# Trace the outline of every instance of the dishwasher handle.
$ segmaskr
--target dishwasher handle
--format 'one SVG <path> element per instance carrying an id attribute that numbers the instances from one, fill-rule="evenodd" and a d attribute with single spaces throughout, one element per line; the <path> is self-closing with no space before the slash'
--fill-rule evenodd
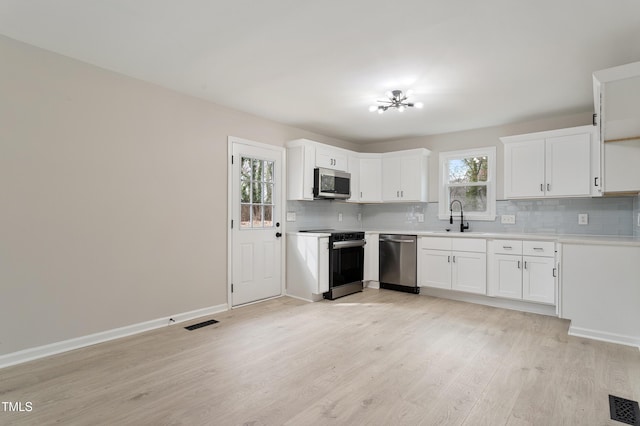
<path id="1" fill-rule="evenodd" d="M 381 239 L 378 241 L 383 242 L 404 243 L 415 243 L 415 240 L 413 239 L 396 239 L 388 238 L 386 239 Z"/>

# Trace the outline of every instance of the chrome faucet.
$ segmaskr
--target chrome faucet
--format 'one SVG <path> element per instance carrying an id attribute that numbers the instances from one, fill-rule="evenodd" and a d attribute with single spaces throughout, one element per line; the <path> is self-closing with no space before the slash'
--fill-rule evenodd
<path id="1" fill-rule="evenodd" d="M 464 225 L 463 208 L 461 201 L 456 199 L 456 200 L 451 201 L 450 206 L 450 224 L 453 224 L 453 208 L 452 208 L 454 203 L 457 202 L 460 204 L 460 216 L 461 220 L 460 227 L 460 232 L 464 232 L 465 229 L 469 229 L 469 224 Z"/>

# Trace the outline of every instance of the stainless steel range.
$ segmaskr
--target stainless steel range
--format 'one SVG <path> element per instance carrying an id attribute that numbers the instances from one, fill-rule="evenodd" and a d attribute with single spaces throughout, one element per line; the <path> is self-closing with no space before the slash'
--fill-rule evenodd
<path id="1" fill-rule="evenodd" d="M 364 258 L 365 233 L 360 231 L 311 230 L 303 232 L 325 232 L 330 233 L 329 244 L 329 291 L 323 294 L 324 298 L 331 300 L 361 291 L 363 290 Z"/>

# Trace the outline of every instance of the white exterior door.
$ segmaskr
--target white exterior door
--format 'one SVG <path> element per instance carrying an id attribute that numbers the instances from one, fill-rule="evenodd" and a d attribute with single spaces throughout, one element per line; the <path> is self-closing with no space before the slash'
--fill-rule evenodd
<path id="1" fill-rule="evenodd" d="M 231 306 L 236 306 L 280 295 L 282 294 L 282 232 L 281 221 L 282 161 L 283 149 L 231 138 L 232 162 L 230 196 L 232 225 L 231 234 L 231 298 Z"/>

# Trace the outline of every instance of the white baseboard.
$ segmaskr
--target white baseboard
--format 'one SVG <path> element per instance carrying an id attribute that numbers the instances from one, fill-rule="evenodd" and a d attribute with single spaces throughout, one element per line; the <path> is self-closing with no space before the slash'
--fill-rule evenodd
<path id="1" fill-rule="evenodd" d="M 379 289 L 380 288 L 380 284 L 379 281 L 375 281 L 371 280 L 369 281 L 365 281 L 364 283 L 364 287 L 367 288 Z"/>
<path id="2" fill-rule="evenodd" d="M 420 287 L 420 294 L 472 303 L 501 308 L 550 316 L 556 316 L 556 306 L 533 303 L 522 301 L 498 298 L 477 294 L 479 295 L 449 290 L 424 287 Z"/>
<path id="3" fill-rule="evenodd" d="M 223 312 L 228 310 L 227 303 L 182 313 L 122 327 L 67 340 L 15 352 L 4 355 L 0 355 L 0 368 L 11 366 L 76 349 L 140 333 L 170 325 L 169 320 L 174 319 L 172 324 L 184 322 L 197 318 Z"/>
<path id="4" fill-rule="evenodd" d="M 619 344 L 640 348 L 640 338 L 638 337 L 629 336 L 606 332 L 577 327 L 572 324 L 569 329 L 568 334 L 572 336 L 588 338 L 590 339 Z"/>

